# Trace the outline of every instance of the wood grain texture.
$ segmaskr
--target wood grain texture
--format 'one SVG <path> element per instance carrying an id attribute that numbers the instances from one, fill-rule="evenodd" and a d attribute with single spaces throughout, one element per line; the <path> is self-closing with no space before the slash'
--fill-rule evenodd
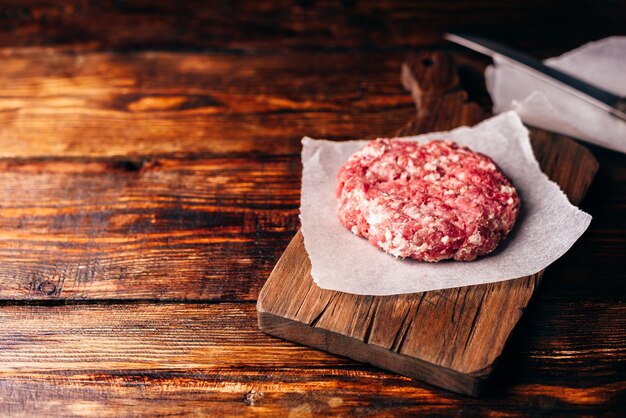
<path id="1" fill-rule="evenodd" d="M 398 80 L 403 53 L 330 53 L 321 55 L 300 53 L 241 56 L 154 52 L 121 54 L 58 52 L 39 49 L 27 50 L 0 50 L 3 64 L 0 68 L 0 157 L 83 156 L 134 156 L 205 153 L 218 154 L 231 153 L 298 154 L 301 148 L 300 139 L 305 135 L 335 139 L 379 136 L 395 130 L 409 119 L 414 112 L 411 97 L 405 94 Z M 348 80 L 343 74 L 352 74 Z"/>
<path id="2" fill-rule="evenodd" d="M 25 234 L 21 252 L 5 247 L 0 262 L 1 319 L 0 416 L 252 415 L 482 415 L 505 416 L 550 415 L 625 415 L 624 276 L 626 269 L 626 156 L 591 146 L 601 166 L 582 208 L 595 216 L 589 230 L 573 248 L 549 269 L 495 370 L 494 388 L 479 400 L 453 394 L 392 373 L 265 336 L 257 327 L 253 299 L 297 228 L 300 137 L 305 134 L 336 139 L 391 135 L 415 114 L 413 102 L 397 80 L 406 52 L 450 48 L 463 66 L 459 79 L 471 102 L 490 107 L 480 71 L 485 62 L 441 42 L 440 31 L 465 28 L 501 40 L 545 58 L 603 36 L 624 33 L 623 2 L 445 2 L 272 2 L 116 1 L 7 0 L 0 3 L 0 153 L 3 174 L 1 209 L 0 240 Z M 11 258 L 24 257 L 23 270 L 47 272 L 80 266 L 79 243 L 92 229 L 99 239 L 84 246 L 105 264 L 81 287 L 69 278 L 56 294 L 55 274 L 39 291 L 27 287 Z M 142 258 L 142 246 L 137 247 L 130 273 L 120 284 L 106 268 L 125 261 L 115 256 L 112 240 L 124 237 L 121 247 L 136 239 L 164 259 Z M 130 217 L 121 203 L 107 211 L 98 194 L 115 199 L 131 192 L 164 223 L 152 224 L 137 200 L 131 203 L 138 214 Z M 169 204 L 134 186 L 134 182 L 162 189 L 178 177 L 192 182 L 193 188 L 169 189 Z M 225 201 L 220 198 L 218 161 L 230 167 L 225 178 L 237 182 Z M 275 181 L 286 189 L 279 193 L 258 179 L 266 168 L 293 178 Z M 182 173 L 186 159 L 204 161 L 203 174 Z M 72 252 L 56 242 L 41 250 L 47 232 L 67 242 Z M 21 205 L 34 213 L 14 212 L 26 228 L 7 213 Z M 436 115 L 421 121 L 423 130 L 436 125 Z M 19 187 L 13 176 L 35 187 L 36 192 Z M 241 243 L 232 239 L 237 232 L 254 241 Z M 160 234 L 171 234 L 177 244 L 170 247 Z M 167 168 L 150 166 L 152 160 L 175 164 Z M 176 264 L 170 275 L 165 274 L 164 262 Z M 187 250 L 178 244 L 184 234 L 190 242 Z M 103 217 L 91 216 L 84 208 L 96 208 Z"/>
<path id="3" fill-rule="evenodd" d="M 262 118 L 254 125 L 255 135 L 221 141 L 210 137 L 193 143 L 165 129 L 162 136 L 148 129 L 153 121 L 111 128 L 118 114 L 131 114 L 128 103 L 142 102 L 146 106 L 174 106 L 167 110 L 137 112 L 170 119 L 178 131 L 198 129 L 183 117 L 187 112 L 199 112 L 198 121 L 213 117 L 170 101 L 171 97 L 186 97 L 204 89 L 224 98 L 235 131 L 258 101 L 271 114 L 289 114 L 288 106 L 299 106 L 298 95 L 304 94 L 302 113 L 314 105 L 325 109 L 312 133 L 321 136 L 336 128 L 346 136 L 325 135 L 334 139 L 389 134 L 404 124 L 404 132 L 446 129 L 439 114 L 449 114 L 449 104 L 468 99 L 465 92 L 455 88 L 461 81 L 445 55 L 425 52 L 414 57 L 414 61 L 430 63 L 419 80 L 427 110 L 407 124 L 405 120 L 415 114 L 413 102 L 397 79 L 402 61 L 395 54 L 336 54 L 319 61 L 304 53 L 297 61 L 278 55 L 252 59 L 240 67 L 234 57 L 193 54 L 95 54 L 41 53 L 29 50 L 7 51 L 1 71 L 0 99 L 8 121 L 0 129 L 2 140 L 0 230 L 7 240 L 0 242 L 0 298 L 39 299 L 98 299 L 253 300 L 297 225 L 297 209 L 299 202 L 299 137 L 289 125 L 271 128 L 286 133 L 273 137 Z M 625 183 L 620 157 L 604 153 L 615 162 L 609 165 L 593 201 L 604 214 L 593 222 L 605 222 L 585 236 L 593 246 L 605 249 L 603 262 L 593 257 L 573 257 L 561 264 L 567 273 L 555 282 L 567 295 L 586 295 L 585 284 L 600 264 L 616 278 L 624 266 L 623 245 L 614 237 L 626 228 L 626 221 L 613 215 L 624 207 Z M 481 120 L 485 113 L 476 103 L 466 101 L 456 123 Z M 106 116 L 70 124 L 64 117 L 82 110 L 80 105 Z M 604 291 L 596 297 L 613 297 L 620 288 L 616 279 L 598 283 Z M 402 124 L 384 112 L 385 103 L 402 108 Z M 367 121 L 368 113 L 382 112 L 384 123 Z M 54 129 L 47 129 L 40 112 L 56 122 Z M 170 280 L 168 266 L 177 266 L 178 280 Z M 231 152 L 255 148 L 266 153 Z M 245 73 L 247 64 L 255 67 L 255 74 Z M 123 87 L 127 76 L 132 82 L 135 87 Z M 437 89 L 449 92 L 442 98 L 436 94 Z M 275 76 L 284 73 L 294 83 Z M 200 72 L 183 70 L 196 65 Z M 226 191 L 225 182 L 237 185 Z M 248 78 L 268 80 L 260 84 Z M 227 99 L 244 95 L 246 100 Z M 109 159 L 101 155 L 123 155 Z M 150 189 L 161 190 L 156 197 Z M 32 193 L 23 193 L 26 184 Z M 293 118 L 301 117 L 296 108 Z M 301 134 L 312 132 L 302 127 Z M 341 120 L 340 128 L 332 120 Z M 553 292 L 553 298 L 565 293 Z M 220 173 L 222 163 L 227 173 Z"/>
<path id="4" fill-rule="evenodd" d="M 504 375 L 500 386 L 485 399 L 463 397 L 346 359 L 278 340 L 263 333 L 257 328 L 254 304 L 194 304 L 166 303 L 82 304 L 51 306 L 3 305 L 0 309 L 0 394 L 3 414 L 48 416 L 97 414 L 103 416 L 138 415 L 215 414 L 236 416 L 257 414 L 285 415 L 308 411 L 312 414 L 401 415 L 456 413 L 462 408 L 474 414 L 517 415 L 524 411 L 596 415 L 611 412 L 626 391 L 626 384 L 612 365 L 626 353 L 626 304 L 556 302 L 537 306 L 524 325 L 525 334 L 513 348 L 514 357 L 507 360 L 519 371 L 514 375 Z M 576 329 L 571 319 L 586 317 L 587 329 Z"/>
<path id="5" fill-rule="evenodd" d="M 289 157 L 258 156 L 221 158 L 164 158 L 112 160 L 0 160 L 0 276 L 4 283 L 0 290 L 0 299 L 155 299 L 254 300 L 280 249 L 279 243 L 285 242 L 296 227 L 299 199 L 299 161 Z"/>
<path id="6" fill-rule="evenodd" d="M 543 273 L 499 283 L 396 296 L 380 297 L 355 295 L 321 289 L 314 284 L 311 275 L 311 266 L 300 231 L 286 249 L 262 290 L 257 304 L 260 328 L 269 334 L 365 362 L 463 394 L 478 395 L 483 392 L 484 385 L 513 330 L 541 280 Z M 417 117 L 401 133 L 421 133 L 424 124 L 431 130 L 442 130 L 465 124 L 471 124 L 480 113 L 479 109 L 465 102 L 463 92 L 454 91 L 458 81 L 455 68 L 445 56 L 435 54 L 428 61 L 414 56 L 403 68 L 403 84 L 411 91 L 417 106 Z M 543 171 L 562 188 L 574 204 L 579 203 L 587 192 L 598 168 L 598 163 L 588 150 L 569 139 L 535 129 L 532 141 L 534 149 Z M 432 91 L 423 91 L 422 85 L 431 86 Z"/>
<path id="7" fill-rule="evenodd" d="M 440 35 L 447 30 L 467 30 L 501 40 L 546 56 L 574 48 L 587 41 L 624 33 L 623 17 L 626 9 L 622 1 L 578 1 L 574 7 L 566 0 L 549 1 L 531 0 L 523 2 L 512 0 L 447 1 L 445 5 L 433 0 L 416 2 L 403 0 L 327 1 L 243 1 L 209 2 L 198 0 L 173 2 L 165 0 L 150 1 L 140 0 L 117 1 L 113 0 L 4 0 L 0 5 L 0 46 L 25 45 L 57 46 L 81 50 L 106 49 L 126 50 L 149 49 L 205 49 L 239 53 L 251 51 L 282 50 L 385 49 L 412 48 L 445 44 Z"/>

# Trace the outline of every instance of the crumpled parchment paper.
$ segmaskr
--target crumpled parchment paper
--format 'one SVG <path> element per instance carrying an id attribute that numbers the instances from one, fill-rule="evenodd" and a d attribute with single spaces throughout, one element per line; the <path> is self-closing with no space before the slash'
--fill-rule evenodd
<path id="1" fill-rule="evenodd" d="M 446 261 L 435 263 L 420 262 L 409 259 L 398 259 L 373 246 L 364 238 L 354 235 L 337 220 L 336 177 L 339 167 L 353 154 L 369 141 L 336 142 L 304 138 L 302 155 L 303 169 L 301 205 L 301 218 L 305 247 L 312 264 L 312 276 L 316 284 L 322 288 L 362 295 L 387 295 L 418 292 L 503 281 L 533 274 L 545 268 L 564 254 L 586 230 L 591 220 L 590 216 L 572 205 L 556 183 L 552 182 L 541 171 L 532 151 L 527 130 L 515 112 L 507 112 L 487 120 L 472 128 L 461 127 L 448 132 L 434 133 L 404 138 L 408 141 L 425 141 L 431 139 L 449 139 L 490 156 L 511 180 L 521 196 L 522 209 L 514 229 L 492 254 L 471 262 Z"/>
<path id="2" fill-rule="evenodd" d="M 601 109 L 597 108 L 581 99 L 527 74 L 497 59 L 492 66 L 488 67 L 485 73 L 487 87 L 492 99 L 494 113 L 504 112 L 511 109 L 517 111 L 523 121 L 527 124 L 567 135 L 626 154 L 626 122 Z M 626 37 L 611 37 L 596 42 L 592 42 L 558 57 L 548 59 L 543 62 L 547 65 L 553 67 L 620 96 L 626 96 Z"/>

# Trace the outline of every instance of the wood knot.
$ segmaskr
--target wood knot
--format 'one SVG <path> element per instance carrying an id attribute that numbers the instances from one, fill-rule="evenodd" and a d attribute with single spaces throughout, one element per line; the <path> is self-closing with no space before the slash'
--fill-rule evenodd
<path id="1" fill-rule="evenodd" d="M 125 160 L 115 161 L 113 164 L 113 168 L 117 170 L 129 172 L 139 172 L 144 166 L 146 162 L 144 159 L 129 159 Z"/>
<path id="2" fill-rule="evenodd" d="M 49 281 L 44 281 L 39 284 L 38 289 L 40 292 L 46 295 L 51 295 L 55 293 L 57 289 L 57 287 L 53 282 Z"/>
<path id="3" fill-rule="evenodd" d="M 421 60 L 423 66 L 427 68 L 433 65 L 434 63 L 433 59 L 429 57 L 425 58 L 423 58 L 422 61 Z"/>
<path id="4" fill-rule="evenodd" d="M 329 399 L 327 403 L 332 408 L 338 407 L 338 406 L 342 405 L 343 401 L 341 398 L 337 397 L 333 397 Z"/>
<path id="5" fill-rule="evenodd" d="M 134 112 L 143 111 L 155 111 L 174 110 L 184 105 L 187 100 L 187 98 L 183 96 L 148 96 L 136 98 L 138 99 L 127 104 L 127 109 Z"/>
<path id="6" fill-rule="evenodd" d="M 251 390 L 244 395 L 244 403 L 249 406 L 253 406 L 257 405 L 264 396 L 264 394 L 255 390 Z"/>

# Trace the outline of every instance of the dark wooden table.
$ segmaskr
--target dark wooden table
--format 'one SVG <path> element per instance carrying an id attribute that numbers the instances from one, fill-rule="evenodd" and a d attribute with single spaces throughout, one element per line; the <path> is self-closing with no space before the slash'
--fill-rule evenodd
<path id="1" fill-rule="evenodd" d="M 414 103 L 399 82 L 400 64 L 414 50 L 446 50 L 466 69 L 460 75 L 471 99 L 489 107 L 482 79 L 472 69 L 486 62 L 441 42 L 443 30 L 463 29 L 498 38 L 542 57 L 558 54 L 591 40 L 626 32 L 626 5 L 622 1 L 590 2 L 426 2 L 235 2 L 39 1 L 0 2 L 0 415 L 176 415 L 180 414 L 309 416 L 318 414 L 365 415 L 449 414 L 456 415 L 625 414 L 626 382 L 626 156 L 591 146 L 601 168 L 582 208 L 595 216 L 590 228 L 570 252 L 548 269 L 540 290 L 519 325 L 500 362 L 491 390 L 481 400 L 460 396 L 365 365 L 268 337 L 257 329 L 255 301 L 267 276 L 298 226 L 301 136 L 342 139 L 392 135 L 414 115 Z"/>

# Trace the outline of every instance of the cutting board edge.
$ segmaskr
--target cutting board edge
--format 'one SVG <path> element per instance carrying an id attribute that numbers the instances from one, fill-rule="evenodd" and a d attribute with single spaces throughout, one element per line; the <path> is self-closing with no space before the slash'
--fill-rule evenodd
<path id="1" fill-rule="evenodd" d="M 404 355 L 373 344 L 368 344 L 358 339 L 350 337 L 321 328 L 316 328 L 304 323 L 272 314 L 263 308 L 263 300 L 261 296 L 257 302 L 258 324 L 260 329 L 266 334 L 309 347 L 315 348 L 331 354 L 345 357 L 405 376 L 416 380 L 416 385 L 420 381 L 457 393 L 477 397 L 483 393 L 492 368 L 489 367 L 475 374 L 463 373 L 434 364 L 418 358 Z"/>

